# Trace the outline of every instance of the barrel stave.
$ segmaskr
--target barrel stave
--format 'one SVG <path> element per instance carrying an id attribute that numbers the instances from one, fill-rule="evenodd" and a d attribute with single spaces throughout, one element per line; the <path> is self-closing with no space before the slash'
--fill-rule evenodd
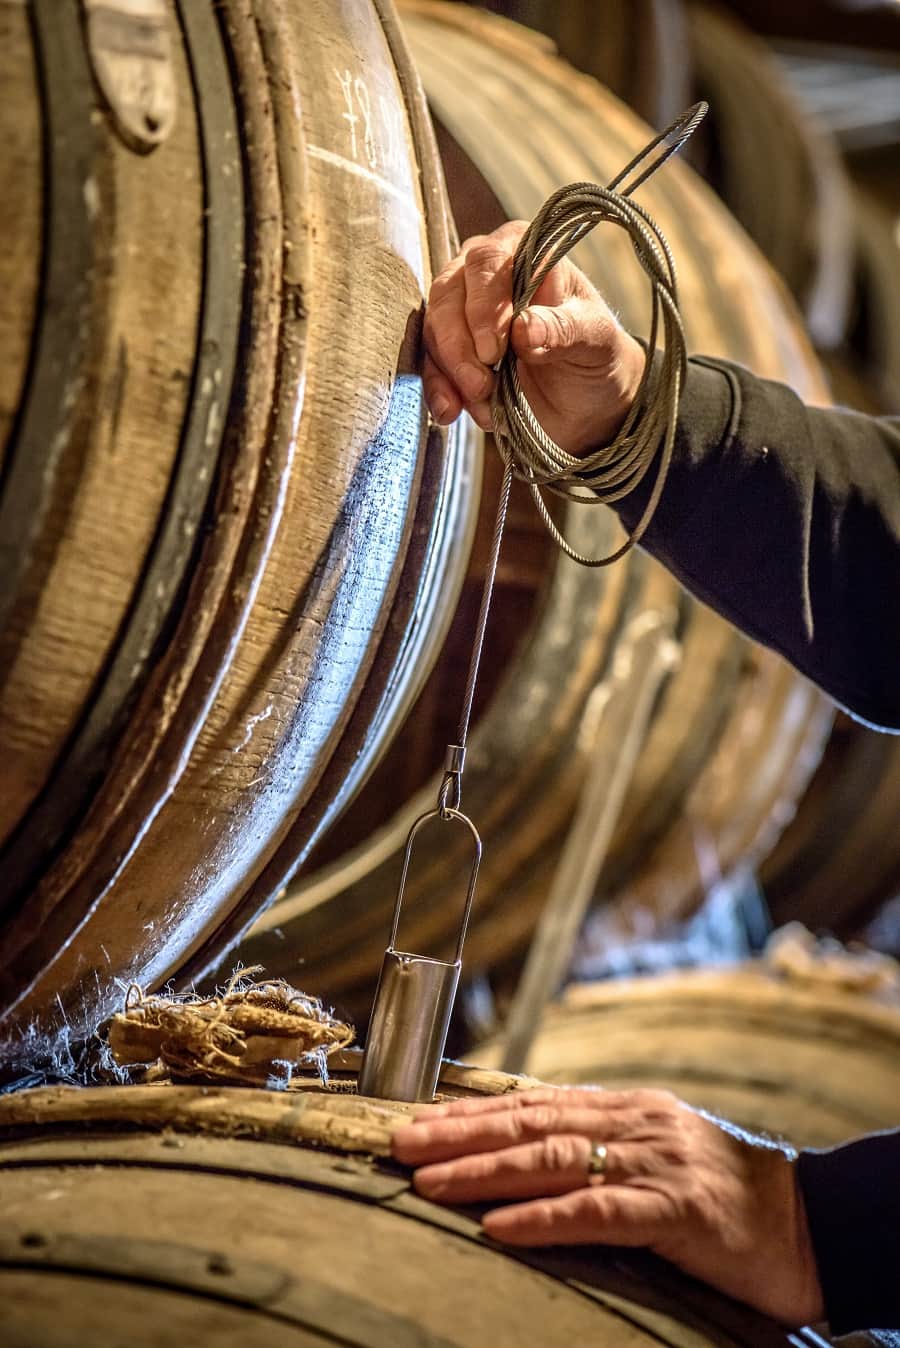
<path id="1" fill-rule="evenodd" d="M 50 780 L 56 761 L 84 715 L 125 623 L 168 492 L 190 395 L 202 279 L 202 200 L 197 125 L 191 114 L 190 75 L 182 52 L 174 65 L 183 110 L 169 139 L 152 157 L 138 157 L 124 147 L 105 119 L 89 75 L 78 26 L 59 25 L 81 79 L 68 80 L 53 15 L 44 15 L 35 46 L 43 100 L 39 108 L 49 127 L 45 183 L 47 210 L 42 308 L 36 315 L 33 359 L 18 415 L 17 433 L 8 447 L 3 503 L 4 547 L 15 548 L 15 561 L 7 573 L 6 620 L 0 634 L 0 666 L 3 672 L 0 730 L 11 770 L 0 808 L 0 839 L 8 839 Z M 47 460 L 39 485 L 30 465 Z"/>
<path id="2" fill-rule="evenodd" d="M 0 1102 L 0 1173 L 12 1216 L 0 1241 L 0 1290 L 32 1288 L 28 1301 L 5 1299 L 19 1330 L 26 1308 L 30 1348 L 58 1343 L 54 1324 L 34 1289 L 45 1289 L 46 1307 L 64 1286 L 67 1325 L 97 1325 L 92 1305 L 101 1286 L 109 1316 L 92 1343 L 120 1342 L 119 1293 L 135 1284 L 159 1293 L 145 1322 L 123 1317 L 139 1345 L 162 1342 L 173 1291 L 210 1309 L 213 1317 L 195 1342 L 211 1344 L 220 1325 L 231 1331 L 235 1306 L 247 1311 L 244 1323 L 250 1348 L 270 1342 L 274 1326 L 309 1335 L 310 1343 L 346 1341 L 362 1345 L 436 1345 L 475 1348 L 489 1337 L 504 1348 L 537 1338 L 549 1347 L 578 1341 L 641 1348 L 660 1343 L 673 1348 L 788 1348 L 790 1333 L 649 1257 L 596 1250 L 499 1250 L 482 1239 L 474 1213 L 435 1207 L 413 1193 L 407 1175 L 385 1158 L 391 1129 L 408 1115 L 408 1106 L 324 1093 L 158 1087 L 30 1091 Z M 489 1074 L 487 1091 L 517 1088 L 518 1079 Z M 479 1092 L 479 1073 L 461 1073 L 467 1088 Z M 122 1172 L 127 1173 L 131 1202 L 121 1204 Z"/>

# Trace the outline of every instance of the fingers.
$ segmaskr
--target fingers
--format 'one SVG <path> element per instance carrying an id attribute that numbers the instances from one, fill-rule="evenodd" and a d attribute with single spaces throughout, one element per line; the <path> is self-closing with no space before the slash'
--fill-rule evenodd
<path id="1" fill-rule="evenodd" d="M 537 1246 L 572 1244 L 606 1244 L 631 1247 L 652 1246 L 664 1237 L 671 1224 L 669 1206 L 664 1196 L 645 1189 L 596 1186 L 581 1189 L 556 1197 L 550 1197 L 489 1212 L 483 1219 L 484 1231 L 493 1239 L 514 1245 Z"/>
<path id="2" fill-rule="evenodd" d="M 463 409 L 463 401 L 453 384 L 439 368 L 429 354 L 425 355 L 423 373 L 423 380 L 426 399 L 432 416 L 439 425 L 448 425 L 458 417 Z"/>
<path id="3" fill-rule="evenodd" d="M 544 1139 L 557 1134 L 578 1134 L 604 1142 L 625 1139 L 643 1140 L 647 1135 L 643 1114 L 633 1109 L 601 1113 L 594 1109 L 569 1105 L 538 1104 L 516 1110 L 498 1111 L 465 1116 L 452 1116 L 430 1120 L 423 1119 L 395 1130 L 392 1140 L 393 1155 L 409 1165 L 419 1166 L 445 1161 L 477 1152 L 496 1152 L 520 1143 Z"/>
<path id="4" fill-rule="evenodd" d="M 489 402 L 494 384 L 493 367 L 506 350 L 512 314 L 512 261 L 527 223 L 512 221 L 486 236 L 476 236 L 466 242 L 460 254 L 436 277 L 432 285 L 425 316 L 424 336 L 430 363 L 426 381 L 426 394 L 432 414 L 439 423 L 453 419 L 463 405 L 485 429 L 490 429 Z M 565 261 L 552 269 L 539 290 L 549 306 L 595 292 L 570 263 Z M 544 349 L 534 359 L 540 361 Z M 559 341 L 551 349 L 560 349 Z M 595 302 L 603 308 L 598 296 Z"/>
<path id="5" fill-rule="evenodd" d="M 457 1099 L 423 1107 L 416 1117 L 418 1121 L 428 1121 L 441 1117 L 455 1117 L 500 1112 L 541 1104 L 559 1105 L 564 1104 L 587 1105 L 594 1094 L 600 1091 L 601 1087 L 575 1087 L 571 1088 L 550 1086 L 510 1092 L 495 1096 L 480 1096 Z"/>
<path id="6" fill-rule="evenodd" d="M 600 1109 L 607 1112 L 628 1108 L 643 1108 L 657 1111 L 664 1106 L 670 1109 L 678 1103 L 672 1093 L 650 1089 L 624 1090 L 608 1090 L 600 1086 L 587 1085 L 568 1087 L 538 1087 L 521 1091 L 511 1091 L 498 1096 L 482 1096 L 465 1098 L 424 1106 L 416 1117 L 418 1122 L 447 1117 L 460 1117 L 515 1110 L 543 1104 L 555 1106 L 572 1105 L 578 1108 Z"/>
<path id="7" fill-rule="evenodd" d="M 624 333 L 602 300 L 597 296 L 593 298 L 574 297 L 557 306 L 533 305 L 520 314 L 512 326 L 511 338 L 516 354 L 526 364 L 546 364 L 561 360 L 602 371 L 615 365 Z"/>
<path id="8" fill-rule="evenodd" d="M 525 226 L 523 222 L 511 222 L 487 236 L 477 236 L 466 243 L 464 251 L 464 267 L 466 294 L 465 315 L 479 359 L 487 365 L 495 365 L 505 350 L 509 325 L 512 317 L 512 264 L 514 255 Z"/>
<path id="9" fill-rule="evenodd" d="M 424 322 L 424 340 L 433 366 L 445 376 L 460 403 L 472 411 L 488 404 L 493 382 L 492 373 L 478 358 L 466 317 L 466 296 L 464 258 L 459 256 L 436 278 L 432 286 Z M 432 414 L 438 417 L 438 409 L 431 406 Z M 439 385 L 437 394 L 446 393 Z"/>
<path id="10" fill-rule="evenodd" d="M 423 1196 L 439 1202 L 460 1203 L 535 1197 L 540 1195 L 561 1194 L 586 1185 L 591 1144 L 587 1138 L 578 1134 L 557 1134 L 535 1142 L 512 1147 L 499 1152 L 470 1155 L 454 1161 L 422 1167 L 415 1173 L 415 1189 Z"/>

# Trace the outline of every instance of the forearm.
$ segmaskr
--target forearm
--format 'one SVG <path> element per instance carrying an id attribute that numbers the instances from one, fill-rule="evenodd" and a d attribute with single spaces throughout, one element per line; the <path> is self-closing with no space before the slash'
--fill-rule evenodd
<path id="1" fill-rule="evenodd" d="M 807 408 L 792 391 L 725 362 L 692 360 L 684 392 L 674 458 L 658 510 L 642 544 L 678 576 L 689 589 L 753 637 L 775 649 L 855 714 L 886 729 L 900 729 L 900 420 L 870 418 L 846 410 Z M 626 526 L 635 525 L 653 474 L 619 510 Z"/>

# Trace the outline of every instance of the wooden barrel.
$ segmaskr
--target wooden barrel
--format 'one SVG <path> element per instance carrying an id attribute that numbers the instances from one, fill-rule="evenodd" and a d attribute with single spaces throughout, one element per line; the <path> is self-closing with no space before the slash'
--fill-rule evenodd
<path id="1" fill-rule="evenodd" d="M 839 344 L 845 332 L 852 282 L 854 243 L 849 188 L 836 146 L 807 116 L 776 61 L 763 42 L 720 7 L 694 0 L 686 8 L 696 95 L 708 99 L 712 110 L 692 152 L 713 186 L 785 280 L 803 310 L 814 339 L 825 348 Z"/>
<path id="2" fill-rule="evenodd" d="M 577 0 L 567 0 L 563 5 L 551 0 L 485 0 L 481 6 L 549 36 L 562 57 L 603 84 L 658 129 L 670 123 L 690 102 L 690 53 L 684 7 L 680 0 Z"/>
<path id="3" fill-rule="evenodd" d="M 746 24 L 764 34 L 818 42 L 846 48 L 862 47 L 872 52 L 888 53 L 900 51 L 900 15 L 893 0 L 879 0 L 861 5 L 854 0 L 795 0 L 788 6 L 780 0 L 729 0 L 729 8 L 738 13 Z"/>
<path id="4" fill-rule="evenodd" d="M 580 1343 L 617 1348 L 800 1348 L 825 1348 L 826 1340 L 811 1331 L 789 1332 L 651 1258 L 589 1248 L 547 1251 L 503 1250 L 482 1239 L 477 1220 L 465 1210 L 440 1209 L 413 1194 L 406 1174 L 387 1159 L 390 1134 L 404 1108 L 341 1094 L 153 1086 L 28 1091 L 0 1100 L 0 1184 L 5 1204 L 0 1245 L 0 1320 L 5 1348 L 68 1348 L 189 1344 L 194 1348 L 302 1348 L 337 1343 L 358 1348 L 516 1348 L 527 1341 L 554 1348 Z M 458 1071 L 449 1092 L 509 1089 L 516 1079 Z"/>
<path id="5" fill-rule="evenodd" d="M 753 1130 L 784 1137 L 799 1146 L 828 1146 L 871 1131 L 900 1126 L 900 999 L 895 992 L 882 997 L 816 981 L 806 983 L 787 980 L 760 963 L 721 969 L 702 969 L 590 984 L 573 984 L 545 1016 L 528 1061 L 529 1071 L 552 1083 L 595 1084 L 619 1088 L 649 1086 L 669 1088 L 685 1100 Z M 500 1060 L 501 1046 L 493 1042 L 469 1056 L 486 1067 Z"/>
<path id="6" fill-rule="evenodd" d="M 0 511 L 3 802 L 0 808 L 0 1000 L 8 1059 L 27 1025 L 40 1038 L 92 1030 L 125 980 L 155 985 L 219 947 L 252 918 L 367 770 L 417 691 L 451 611 L 466 560 L 476 449 L 465 436 L 429 434 L 418 373 L 420 317 L 431 274 L 449 255 L 449 214 L 426 109 L 389 0 L 347 6 L 262 0 L 86 7 L 69 0 L 32 0 L 0 11 L 0 62 L 5 90 L 1 163 L 5 242 L 0 281 L 14 300 L 1 321 L 0 427 L 6 440 Z"/>
<path id="7" fill-rule="evenodd" d="M 795 918 L 815 930 L 828 930 L 842 939 L 856 937 L 883 905 L 900 894 L 900 840 L 896 824 L 900 802 L 900 744 L 896 737 L 876 733 L 841 716 L 819 767 L 793 820 L 761 868 L 760 879 L 775 923 Z"/>
<path id="8" fill-rule="evenodd" d="M 855 353 L 867 384 L 875 393 L 884 412 L 894 415 L 900 414 L 900 234 L 900 196 L 893 182 L 891 190 L 881 192 L 863 187 L 857 188 L 854 199 L 857 236 L 857 261 L 854 323 L 850 335 L 850 344 Z M 896 177 L 897 160 L 892 166 Z"/>
<path id="9" fill-rule="evenodd" d="M 772 846 L 818 758 L 832 715 L 821 697 L 769 652 L 753 647 L 717 616 L 690 600 L 667 574 L 640 553 L 606 572 L 580 569 L 549 552 L 544 569 L 531 572 L 536 591 L 530 626 L 523 625 L 523 604 L 509 608 L 514 638 L 497 643 L 510 662 L 494 672 L 494 693 L 474 729 L 465 778 L 465 803 L 485 839 L 485 854 L 467 947 L 468 969 L 487 968 L 528 944 L 592 749 L 591 701 L 633 619 L 676 606 L 683 660 L 663 690 L 603 882 L 603 895 L 620 907 L 627 925 L 682 914 L 701 901 L 711 877 Z M 558 182 L 608 179 L 645 144 L 650 132 L 602 88 L 547 53 L 543 45 L 502 19 L 461 6 L 419 5 L 403 9 L 407 30 L 435 117 L 452 199 L 462 233 L 533 213 Z M 430 780 L 405 801 L 401 792 L 410 782 L 407 758 L 430 743 L 430 772 L 438 769 L 446 740 L 422 727 L 435 704 L 456 714 L 472 630 L 471 618 L 438 666 L 441 694 L 414 711 L 373 793 L 360 801 L 355 823 L 334 834 L 326 864 L 301 876 L 262 918 L 241 951 L 245 960 L 294 977 L 301 961 L 303 981 L 360 1017 L 366 1014 L 387 936 L 405 834 L 416 815 L 432 804 L 438 784 Z M 801 328 L 772 273 L 708 191 L 682 166 L 673 164 L 648 185 L 641 199 L 666 231 L 678 259 L 689 342 L 692 349 L 732 356 L 815 397 L 824 390 Z M 451 950 L 469 856 L 463 847 L 441 844 L 410 877 L 403 944 L 431 954 Z M 579 260 L 627 323 L 640 331 L 646 323 L 644 285 L 626 239 L 601 229 L 580 246 Z M 564 526 L 591 552 L 614 536 L 611 517 L 572 508 Z M 486 661 L 505 620 L 502 595 L 487 635 Z"/>

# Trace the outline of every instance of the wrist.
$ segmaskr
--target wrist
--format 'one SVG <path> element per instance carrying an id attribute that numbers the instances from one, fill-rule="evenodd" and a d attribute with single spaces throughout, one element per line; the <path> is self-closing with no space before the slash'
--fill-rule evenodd
<path id="1" fill-rule="evenodd" d="M 778 1229 L 769 1232 L 773 1250 L 780 1251 L 775 1270 L 775 1285 L 772 1289 L 772 1313 L 785 1324 L 799 1326 L 817 1322 L 825 1317 L 824 1302 L 810 1229 L 800 1184 L 796 1154 L 768 1153 L 769 1182 L 761 1188 L 771 1215 Z"/>

